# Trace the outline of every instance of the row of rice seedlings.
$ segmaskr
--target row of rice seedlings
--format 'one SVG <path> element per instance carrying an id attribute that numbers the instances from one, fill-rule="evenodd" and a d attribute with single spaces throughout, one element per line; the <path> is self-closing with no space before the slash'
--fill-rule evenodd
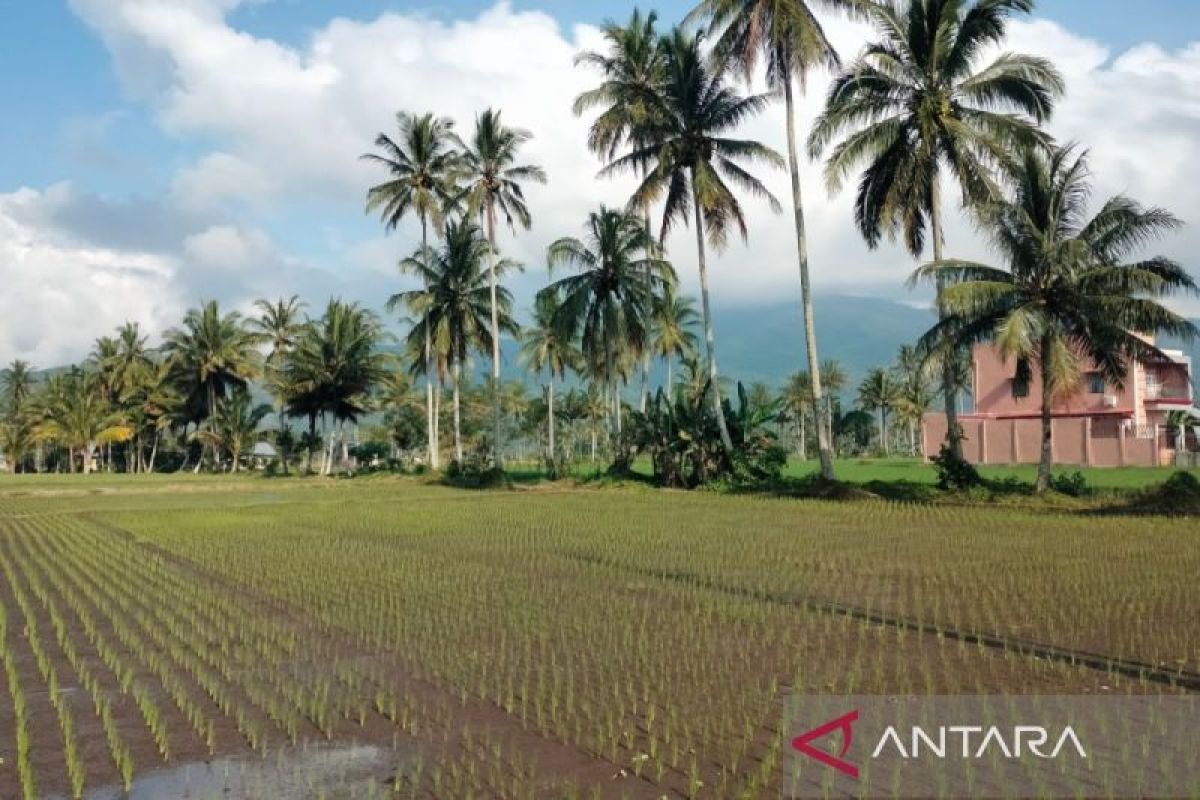
<path id="1" fill-rule="evenodd" d="M 49 595 L 43 591 L 43 602 L 47 608 L 54 608 L 52 615 L 61 648 L 75 670 L 80 682 L 88 690 L 96 715 L 100 718 L 111 758 L 126 791 L 132 788 L 134 764 L 130 750 L 121 735 L 113 714 L 111 701 L 98 676 L 81 656 L 67 633 L 65 622 Z M 31 560 L 54 585 L 59 597 L 63 598 L 83 628 L 84 635 L 126 694 L 132 683 L 132 670 L 116 648 L 100 633 L 95 619 L 79 597 L 65 585 L 59 573 L 48 570 L 43 554 L 35 547 L 29 547 L 28 552 Z M 24 540 L 28 547 L 33 536 Z M 31 576 L 35 573 L 31 570 L 25 573 Z"/>
<path id="2" fill-rule="evenodd" d="M 17 773 L 24 800 L 37 800 L 38 794 L 30 757 L 30 738 L 28 713 L 25 695 L 19 679 L 14 652 L 8 641 L 8 609 L 0 597 L 0 657 L 3 661 L 8 692 L 12 705 L 15 722 L 16 740 L 16 759 Z"/>
<path id="3" fill-rule="evenodd" d="M 82 798 L 86 777 L 83 761 L 79 751 L 74 729 L 74 724 L 66 696 L 60 689 L 58 673 L 42 640 L 40 628 L 32 602 L 19 582 L 17 576 L 4 548 L 0 546 L 0 569 L 4 574 L 14 597 L 24 616 L 24 636 L 34 657 L 47 689 L 49 701 L 57 715 L 72 795 L 77 800 Z"/>
<path id="4" fill-rule="evenodd" d="M 546 739 L 568 744 L 672 791 L 691 794 L 699 783 L 720 797 L 742 792 L 770 755 L 782 691 L 980 691 L 1027 686 L 1077 686 L 1095 676 L 1068 666 L 992 654 L 974 645 L 807 611 L 781 600 L 804 597 L 802 579 L 784 580 L 788 570 L 819 577 L 876 574 L 887 562 L 840 563 L 804 550 L 824 531 L 791 532 L 792 550 L 787 552 L 782 532 L 765 537 L 774 565 L 761 566 L 759 552 L 746 553 L 746 540 L 728 536 L 728 522 L 682 536 L 676 518 L 668 529 L 635 517 L 606 518 L 523 503 L 519 514 L 497 513 L 496 502 L 487 498 L 467 504 L 406 512 L 400 531 L 391 509 L 372 507 L 306 509 L 304 529 L 297 529 L 276 511 L 223 527 L 202 513 L 140 517 L 138 530 L 177 553 L 256 592 L 265 592 L 308 612 L 315 623 L 345 630 L 361 648 L 390 652 L 418 678 L 447 687 L 463 706 L 472 700 L 490 703 Z M 951 596 L 944 593 L 917 611 L 936 626 L 955 613 Z M 360 694 L 375 678 L 343 679 L 332 670 L 349 695 Z M 835 666 L 807 671 L 802 684 L 794 677 L 797 665 L 815 659 Z M 901 524 L 926 524 L 923 513 L 901 508 L 896 516 Z M 862 521 L 851 515 L 829 522 L 837 531 Z M 375 710 L 387 714 L 388 698 L 373 688 Z M 871 607 L 887 609 L 883 594 L 867 592 Z M 755 516 L 785 507 L 749 504 Z"/>
<path id="5" fill-rule="evenodd" d="M 213 631 L 199 626 L 187 626 L 171 614 L 180 598 L 174 594 L 161 594 L 162 602 L 151 602 L 154 587 L 146 573 L 125 576 L 129 583 L 106 578 L 114 574 L 120 562 L 108 560 L 106 548 L 91 549 L 89 545 L 104 543 L 76 541 L 69 534 L 60 536 L 62 548 L 57 555 L 61 563 L 76 568 L 71 583 L 80 587 L 111 625 L 120 642 L 161 684 L 209 750 L 215 752 L 214 728 L 211 720 L 193 699 L 170 665 L 176 663 L 201 685 L 222 711 L 237 721 L 239 731 L 254 748 L 266 752 L 265 730 L 257 718 L 247 713 L 238 700 L 232 698 L 225 682 L 215 677 L 216 669 L 229 670 L 216 654 L 210 653 L 205 645 Z M 129 677 L 123 684 L 126 692 L 133 694 L 164 760 L 171 758 L 170 737 L 165 716 L 145 691 Z M 150 592 L 133 592 L 132 585 L 143 587 Z M 147 605 L 155 611 L 148 614 Z M 184 646 L 177 644 L 182 638 Z"/>

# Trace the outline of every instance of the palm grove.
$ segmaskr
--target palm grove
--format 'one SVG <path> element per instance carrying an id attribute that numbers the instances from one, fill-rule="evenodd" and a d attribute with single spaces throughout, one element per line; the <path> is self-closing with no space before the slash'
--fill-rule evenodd
<path id="1" fill-rule="evenodd" d="M 950 423 L 946 453 L 962 457 L 957 419 L 970 345 L 988 340 L 1016 363 L 1019 386 L 1040 377 L 1044 434 L 1039 489 L 1050 483 L 1050 401 L 1077 388 L 1086 361 L 1093 361 L 1118 385 L 1129 359 L 1156 355 L 1137 333 L 1194 335 L 1192 326 L 1158 302 L 1170 293 L 1198 290 L 1184 268 L 1166 258 L 1141 256 L 1138 249 L 1180 224 L 1170 213 L 1118 195 L 1090 209 L 1086 152 L 1056 143 L 1044 129 L 1066 87 L 1049 60 L 1002 50 L 1007 20 L 1032 11 L 1033 0 L 702 0 L 680 26 L 661 31 L 654 12 L 604 26 L 605 49 L 576 59 L 598 82 L 574 106 L 591 120 L 587 147 L 605 163 L 598 179 L 625 175 L 635 188 L 624 207 L 598 207 L 547 250 L 550 283 L 535 297 L 531 325 L 519 326 L 505 278 L 523 267 L 500 252 L 497 228 L 525 231 L 533 225 L 526 196 L 548 177 L 521 154 L 532 135 L 491 108 L 477 115 L 469 131 L 434 113 L 400 112 L 395 133 L 381 133 L 365 158 L 381 171 L 365 205 L 390 230 L 416 224 L 420 244 L 399 262 L 416 286 L 396 293 L 386 306 L 411 324 L 394 347 L 379 315 L 356 304 L 333 299 L 317 315 L 295 298 L 259 302 L 248 319 L 206 302 L 152 349 L 133 323 L 100 340 L 86 363 L 38 380 L 30 365 L 18 361 L 5 371 L 2 442 L 9 464 L 27 469 L 104 467 L 153 472 L 168 449 L 175 469 L 237 469 L 257 442 L 270 436 L 282 470 L 303 458 L 306 470 L 326 473 L 349 462 L 353 424 L 378 411 L 390 454 L 415 451 L 435 471 L 449 451 L 453 467 L 500 471 L 533 440 L 552 474 L 581 453 L 625 469 L 645 455 L 662 483 L 691 486 L 728 474 L 769 478 L 784 462 L 783 437 L 804 457 L 812 446 L 824 478 L 833 478 L 836 453 L 871 448 L 916 450 L 921 418 L 939 399 Z M 801 178 L 802 152 L 822 163 L 829 192 L 855 182 L 854 223 L 872 249 L 897 239 L 922 264 L 909 279 L 934 285 L 939 321 L 892 366 L 871 371 L 858 387 L 856 408 L 843 412 L 839 397 L 847 378 L 836 362 L 821 361 L 816 337 Z M 789 171 L 804 340 L 781 345 L 780 357 L 804 364 L 781 391 L 728 384 L 719 371 L 709 278 L 733 237 L 748 237 L 745 202 L 785 209 L 761 179 L 764 170 Z M 995 265 L 958 260 L 944 233 L 946 216 L 960 206 L 994 247 Z M 873 38 L 851 63 L 841 62 L 816 12 L 850 15 L 873 25 Z M 785 107 L 784 152 L 738 135 L 739 127 L 777 101 Z M 835 75 L 815 124 L 803 142 L 795 121 L 811 71 L 828 69 Z M 501 377 L 501 342 L 518 338 L 521 362 L 541 386 L 539 398 Z M 699 302 L 680 293 L 676 264 L 695 261 Z M 695 251 L 667 252 L 667 236 L 680 226 L 693 230 Z M 481 386 L 469 379 L 476 357 L 491 367 Z M 663 386 L 651 387 L 656 359 L 666 368 Z M 766 93 L 748 91 L 765 73 Z"/>

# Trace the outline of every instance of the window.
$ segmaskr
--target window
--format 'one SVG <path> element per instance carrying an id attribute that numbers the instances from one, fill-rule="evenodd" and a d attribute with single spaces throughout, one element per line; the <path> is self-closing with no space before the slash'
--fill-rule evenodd
<path id="1" fill-rule="evenodd" d="M 1090 394 L 1104 394 L 1106 390 L 1105 380 L 1103 374 L 1098 372 L 1088 372 L 1086 376 L 1087 389 Z"/>
<path id="2" fill-rule="evenodd" d="M 1027 382 L 1020 381 L 1014 378 L 1012 381 L 1012 396 L 1016 399 L 1023 399 L 1029 397 L 1029 386 Z"/>

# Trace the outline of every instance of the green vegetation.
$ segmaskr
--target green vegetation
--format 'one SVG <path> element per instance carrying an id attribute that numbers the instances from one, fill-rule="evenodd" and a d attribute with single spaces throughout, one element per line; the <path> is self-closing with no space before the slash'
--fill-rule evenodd
<path id="1" fill-rule="evenodd" d="M 905 482 L 933 486 L 938 478 L 933 467 L 916 459 L 849 459 L 839 463 L 839 478 L 847 483 L 862 485 L 874 482 L 892 483 Z M 1166 481 L 1176 472 L 1172 469 L 1130 468 L 1070 468 L 1069 472 L 1081 473 L 1089 486 L 1098 489 L 1146 489 Z M 1016 480 L 1031 488 L 1037 480 L 1037 464 L 1011 466 L 993 465 L 978 467 L 980 474 L 986 479 L 997 481 Z M 787 477 L 805 477 L 817 471 L 819 466 L 816 462 L 790 461 L 784 473 Z M 1193 474 L 1200 475 L 1200 470 L 1192 470 Z"/>
<path id="2" fill-rule="evenodd" d="M 406 479 L 270 480 L 229 477 L 221 479 L 101 479 L 112 491 L 72 477 L 37 490 L 17 478 L 0 481 L 0 623 L 9 698 L 18 710 L 18 768 L 0 776 L 0 794 L 35 796 L 125 785 L 159 766 L 247 755 L 273 762 L 312 752 L 310 785 L 340 795 L 371 792 L 318 770 L 317 749 L 368 743 L 381 752 L 370 776 L 377 788 L 392 777 L 403 794 L 434 797 L 602 796 L 771 797 L 780 778 L 778 717 L 784 693 L 1010 693 L 1163 692 L 1200 671 L 1200 640 L 1187 622 L 1200 612 L 1190 581 L 1200 568 L 1200 545 L 1188 520 L 1094 517 L 874 502 L 844 503 L 657 492 L 635 488 L 477 493 Z M 1031 655 L 1038 646 L 1098 654 L 1099 663 Z"/>

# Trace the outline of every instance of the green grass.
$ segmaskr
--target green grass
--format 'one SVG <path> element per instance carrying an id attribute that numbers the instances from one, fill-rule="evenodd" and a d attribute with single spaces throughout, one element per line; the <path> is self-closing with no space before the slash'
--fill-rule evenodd
<path id="1" fill-rule="evenodd" d="M 869 459 L 839 460 L 836 466 L 838 478 L 849 483 L 863 485 L 873 482 L 904 482 L 932 485 L 936 483 L 935 467 L 916 459 L 894 458 L 890 459 Z M 1161 483 L 1175 473 L 1175 469 L 1127 468 L 1084 468 L 1072 466 L 1056 466 L 1055 474 L 1082 472 L 1090 487 L 1101 489 L 1142 489 Z M 1036 481 L 1037 467 L 1033 465 L 1013 466 L 984 466 L 979 469 L 984 478 L 996 480 L 1014 479 L 1031 485 Z M 796 478 L 805 477 L 819 471 L 818 462 L 794 460 L 788 464 L 784 475 Z M 1199 478 L 1200 470 L 1190 470 Z"/>

